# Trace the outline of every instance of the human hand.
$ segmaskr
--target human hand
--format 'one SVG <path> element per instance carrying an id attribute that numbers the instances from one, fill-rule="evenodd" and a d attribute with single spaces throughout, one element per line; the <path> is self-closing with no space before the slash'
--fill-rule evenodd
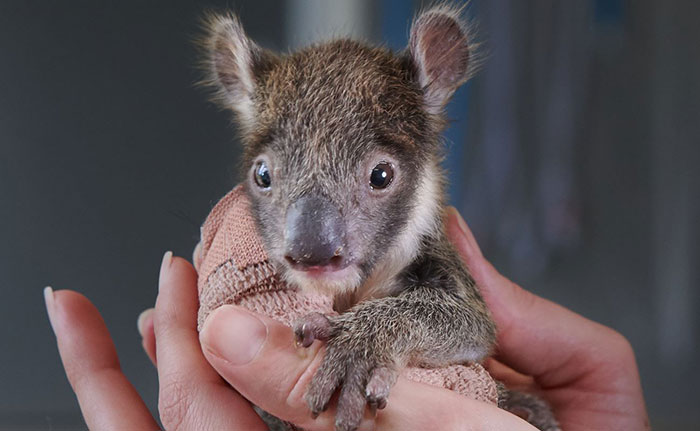
<path id="1" fill-rule="evenodd" d="M 159 394 L 159 409 L 161 422 L 167 430 L 238 429 L 256 431 L 268 430 L 248 402 L 227 384 L 208 363 L 201 352 L 196 325 L 198 303 L 195 270 L 182 258 L 172 258 L 172 253 L 166 253 L 162 263 L 156 307 L 142 321 L 147 321 L 150 336 L 144 346 L 152 359 L 158 358 Z M 101 430 L 156 430 L 159 426 L 134 388 L 121 371 L 115 348 L 104 322 L 97 309 L 83 295 L 69 290 L 54 291 L 47 287 L 44 292 L 48 315 L 56 336 L 60 355 L 69 381 L 77 397 L 88 429 Z"/>
<path id="2" fill-rule="evenodd" d="M 446 222 L 447 232 L 465 261 L 477 283 L 498 327 L 498 353 L 485 365 L 493 377 L 506 383 L 509 387 L 537 394 L 549 402 L 563 431 L 615 429 L 626 430 L 646 430 L 650 428 L 634 353 L 630 344 L 622 335 L 612 329 L 587 319 L 559 305 L 530 293 L 501 275 L 483 256 L 469 228 L 454 208 L 449 208 Z"/>
<path id="3" fill-rule="evenodd" d="M 320 346 L 312 346 L 309 350 L 295 347 L 291 329 L 271 319 L 231 306 L 222 307 L 208 321 L 202 334 L 207 357 L 215 366 L 216 372 L 202 353 L 196 329 L 197 301 L 196 273 L 189 263 L 168 253 L 164 257 L 161 269 L 159 293 L 155 308 L 143 313 L 139 320 L 144 349 L 157 367 L 160 382 L 159 409 L 161 422 L 167 430 L 242 429 L 254 431 L 268 429 L 246 398 L 280 418 L 291 420 L 309 430 L 333 429 L 333 413 L 327 411 L 314 422 L 302 397 L 306 386 L 322 355 Z M 158 425 L 133 387 L 121 371 L 116 351 L 103 320 L 96 308 L 82 295 L 68 290 L 54 291 L 47 287 L 45 295 L 48 314 L 57 339 L 60 355 L 70 383 L 77 396 L 86 423 L 90 429 L 109 430 L 133 429 L 138 430 L 157 429 Z M 524 421 L 495 407 L 459 396 L 449 391 L 400 379 L 392 396 L 392 403 L 374 419 L 368 414 L 360 429 L 367 430 L 375 426 L 387 430 L 422 429 L 439 425 L 441 429 L 494 429 L 533 430 Z M 235 386 L 236 391 L 220 377 L 217 371 Z"/>

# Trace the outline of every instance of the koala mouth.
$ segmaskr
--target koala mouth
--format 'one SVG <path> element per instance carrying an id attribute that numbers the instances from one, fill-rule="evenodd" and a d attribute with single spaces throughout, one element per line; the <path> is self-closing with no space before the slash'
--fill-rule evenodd
<path id="1" fill-rule="evenodd" d="M 349 261 L 338 255 L 321 264 L 310 264 L 306 262 L 296 260 L 289 256 L 285 256 L 285 260 L 291 269 L 306 273 L 306 275 L 314 277 L 323 276 L 328 274 L 337 273 L 345 269 L 350 265 Z"/>
<path id="2" fill-rule="evenodd" d="M 345 278 L 345 275 L 350 272 L 347 267 L 340 269 L 334 269 L 326 267 L 312 267 L 304 270 L 305 276 L 322 280 L 325 279 L 341 279 Z"/>
<path id="3" fill-rule="evenodd" d="M 326 281 L 332 282 L 341 281 L 355 273 L 355 271 L 350 260 L 342 258 L 341 256 L 335 256 L 329 261 L 322 264 L 311 264 L 296 261 L 286 256 L 285 260 L 289 268 L 303 278 L 311 279 L 322 283 Z"/>
<path id="4" fill-rule="evenodd" d="M 287 263 L 288 267 L 293 274 L 297 278 L 322 284 L 327 283 L 331 284 L 342 283 L 347 280 L 356 278 L 358 271 L 356 267 L 350 261 L 339 259 L 328 264 L 322 265 L 308 265 L 291 262 L 287 258 Z"/>

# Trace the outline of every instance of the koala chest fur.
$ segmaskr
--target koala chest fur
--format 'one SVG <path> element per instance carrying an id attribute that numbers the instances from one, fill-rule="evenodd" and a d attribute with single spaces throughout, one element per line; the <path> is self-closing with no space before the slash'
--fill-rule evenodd
<path id="1" fill-rule="evenodd" d="M 473 55 L 469 32 L 456 10 L 442 5 L 422 13 L 413 24 L 408 49 L 399 53 L 349 40 L 335 40 L 283 56 L 266 51 L 247 38 L 238 20 L 234 16 L 212 17 L 209 21 L 210 34 L 206 42 L 211 83 L 217 90 L 217 98 L 235 113 L 244 145 L 245 184 L 265 247 L 280 276 L 297 287 L 332 294 L 339 316 L 310 315 L 294 329 L 304 346 L 319 338 L 327 343 L 326 355 L 305 396 L 314 415 L 325 409 L 336 390 L 342 387 L 338 401 L 337 429 L 355 429 L 367 404 L 382 408 L 399 370 L 408 364 L 436 366 L 480 360 L 489 353 L 495 338 L 495 327 L 473 280 L 445 236 L 442 219 L 444 208 L 444 175 L 440 166 L 442 148 L 440 135 L 445 125 L 443 110 L 456 88 L 468 79 Z"/>

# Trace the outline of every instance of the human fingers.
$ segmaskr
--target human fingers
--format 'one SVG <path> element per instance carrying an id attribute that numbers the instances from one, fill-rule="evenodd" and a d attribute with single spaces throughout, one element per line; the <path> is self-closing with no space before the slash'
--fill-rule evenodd
<path id="1" fill-rule="evenodd" d="M 233 429 L 262 430 L 267 428 L 247 401 L 227 385 L 205 359 L 200 346 L 196 323 L 198 306 L 197 289 L 197 275 L 192 266 L 183 258 L 174 258 L 169 251 L 163 258 L 159 280 L 159 291 L 153 316 L 157 363 L 160 389 L 159 394 L 159 410 L 162 422 L 166 429 Z"/>
<path id="2" fill-rule="evenodd" d="M 447 231 L 449 236 L 464 259 L 477 283 L 498 327 L 498 359 L 520 372 L 536 377 L 541 385 L 557 385 L 573 377 L 567 365 L 575 365 L 577 373 L 588 372 L 588 368 L 611 356 L 620 357 L 619 351 L 630 347 L 624 338 L 611 329 L 583 317 L 559 305 L 528 292 L 504 277 L 483 257 L 469 229 L 457 212 L 453 208 L 448 211 Z M 579 361 L 584 358 L 591 361 L 583 370 Z M 602 343 L 606 344 L 605 349 L 597 348 Z M 571 358 L 580 358 L 572 363 Z"/>
<path id="3" fill-rule="evenodd" d="M 209 316 L 201 333 L 200 338 L 206 357 L 218 372 L 239 392 L 252 402 L 274 415 L 309 430 L 328 430 L 334 428 L 335 408 L 334 404 L 314 420 L 304 399 L 306 388 L 319 365 L 324 352 L 323 344 L 317 340 L 308 348 L 302 348 L 295 344 L 292 329 L 274 320 L 228 304 L 219 308 Z M 437 427 L 445 430 L 498 429 L 533 430 L 524 421 L 493 406 L 466 398 L 446 390 L 416 383 L 400 378 L 392 390 L 386 409 L 376 411 L 376 418 L 367 410 L 359 429 L 403 430 L 408 429 L 431 429 Z"/>
<path id="4" fill-rule="evenodd" d="M 376 429 L 387 430 L 422 430 L 429 429 L 452 430 L 536 431 L 534 427 L 519 417 L 512 414 L 495 406 L 468 398 L 448 390 L 399 378 L 391 394 L 391 400 L 384 410 L 379 411 L 376 420 Z"/>
<path id="5" fill-rule="evenodd" d="M 509 389 L 531 393 L 535 393 L 539 390 L 532 376 L 529 376 L 518 372 L 495 359 L 496 358 L 489 357 L 484 361 L 483 366 L 496 381 L 504 383 Z"/>
<path id="6" fill-rule="evenodd" d="M 446 228 L 448 235 L 460 253 L 477 283 L 498 327 L 498 344 L 497 359 L 521 374 L 533 376 L 537 386 L 545 392 L 563 426 L 571 424 L 570 430 L 580 426 L 590 426 L 594 428 L 647 429 L 649 425 L 639 375 L 633 350 L 628 341 L 616 331 L 585 318 L 559 305 L 528 292 L 501 275 L 482 255 L 469 228 L 456 210 L 450 207 L 447 212 Z"/>
<path id="7" fill-rule="evenodd" d="M 157 366 L 156 351 L 155 336 L 153 322 L 153 316 L 154 308 L 145 309 L 138 317 L 137 322 L 137 327 L 142 339 L 142 347 L 154 366 Z"/>
<path id="8" fill-rule="evenodd" d="M 56 336 L 60 355 L 69 381 L 78 399 L 84 419 L 89 429 L 112 430 L 135 429 L 145 430 L 158 428 L 157 424 L 134 388 L 122 373 L 114 345 L 102 318 L 91 302 L 81 294 L 68 290 L 54 291 L 48 286 L 44 292 L 46 306 L 50 321 Z"/>

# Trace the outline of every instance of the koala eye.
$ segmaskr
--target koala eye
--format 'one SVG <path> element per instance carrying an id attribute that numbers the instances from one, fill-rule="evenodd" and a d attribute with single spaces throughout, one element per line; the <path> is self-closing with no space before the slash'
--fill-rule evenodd
<path id="1" fill-rule="evenodd" d="M 256 184 L 261 188 L 266 189 L 270 187 L 271 183 L 271 176 L 267 164 L 263 161 L 259 161 L 256 165 L 254 172 L 254 179 Z"/>
<path id="2" fill-rule="evenodd" d="M 370 175 L 370 186 L 374 189 L 382 189 L 387 187 L 391 182 L 393 178 L 394 174 L 393 168 L 390 163 L 385 162 L 381 162 L 374 167 Z"/>

